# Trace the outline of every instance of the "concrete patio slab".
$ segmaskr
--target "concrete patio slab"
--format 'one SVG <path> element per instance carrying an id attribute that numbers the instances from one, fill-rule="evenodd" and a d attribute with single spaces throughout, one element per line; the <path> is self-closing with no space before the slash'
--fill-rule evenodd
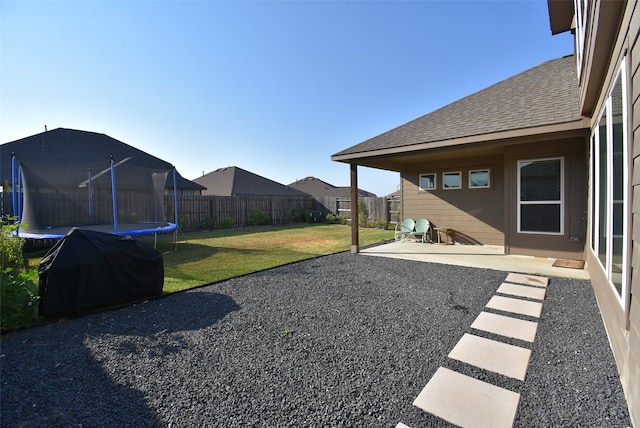
<path id="1" fill-rule="evenodd" d="M 510 273 L 505 280 L 507 282 L 522 284 L 533 286 L 542 287 L 547 287 L 548 285 L 549 279 L 545 277 L 529 275 L 525 275 L 516 273 Z"/>
<path id="2" fill-rule="evenodd" d="M 533 343 L 536 335 L 538 324 L 537 322 L 529 321 L 487 312 L 481 312 L 471 326 L 472 328 L 524 341 Z"/>
<path id="3" fill-rule="evenodd" d="M 469 334 L 464 334 L 463 336 L 449 354 L 448 357 L 477 367 L 520 380 L 524 380 L 526 373 L 531 352 L 532 350 Z"/>
<path id="4" fill-rule="evenodd" d="M 546 292 L 545 288 L 527 286 L 508 283 L 502 283 L 500 287 L 497 290 L 498 293 L 511 295 L 515 296 L 528 298 L 538 300 L 544 300 Z"/>
<path id="5" fill-rule="evenodd" d="M 584 269 L 573 269 L 553 266 L 556 258 L 547 258 L 513 255 L 505 255 L 503 246 L 481 245 L 442 245 L 409 241 L 396 241 L 360 249 L 360 253 L 366 255 L 462 266 L 491 269 L 509 272 L 521 272 L 527 276 L 532 275 L 549 276 L 582 279 L 589 279 L 588 272 Z"/>
<path id="6" fill-rule="evenodd" d="M 542 303 L 523 300 L 499 296 L 493 296 L 487 304 L 486 307 L 493 309 L 525 315 L 537 318 L 540 318 L 542 310 Z"/>
<path id="7" fill-rule="evenodd" d="M 520 394 L 467 376 L 445 368 L 440 367 L 414 401 L 414 405 L 447 421 L 462 427 L 492 427 L 496 428 L 505 427 L 512 427 L 520 398 Z"/>

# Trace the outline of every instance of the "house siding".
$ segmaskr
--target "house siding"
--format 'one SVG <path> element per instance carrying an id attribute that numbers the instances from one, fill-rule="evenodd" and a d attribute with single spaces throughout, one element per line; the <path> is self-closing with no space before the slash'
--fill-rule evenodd
<path id="1" fill-rule="evenodd" d="M 498 154 L 477 156 L 460 154 L 458 158 L 443 158 L 406 167 L 401 174 L 403 196 L 402 205 L 402 218 L 427 218 L 437 227 L 454 228 L 456 242 L 466 244 L 477 244 L 505 246 L 505 253 L 583 260 L 586 235 L 587 160 L 588 132 L 584 131 L 585 136 L 527 143 L 517 142 L 507 143 Z M 564 160 L 564 233 L 560 235 L 518 233 L 517 213 L 518 207 L 517 178 L 517 161 L 525 159 L 541 159 L 561 156 Z M 477 169 L 490 169 L 491 185 L 486 189 L 470 189 L 468 185 L 469 171 Z M 443 172 L 462 172 L 462 188 L 446 190 L 442 188 Z M 419 176 L 426 173 L 436 173 L 437 188 L 433 190 L 420 190 L 419 185 Z"/>
<path id="2" fill-rule="evenodd" d="M 562 258 L 584 260 L 584 244 L 587 232 L 586 227 L 587 194 L 588 188 L 586 166 L 588 137 L 586 132 L 584 137 L 527 144 L 508 146 L 505 156 L 509 179 L 508 198 L 508 227 L 506 244 L 508 253 L 533 256 Z M 518 233 L 517 210 L 518 210 L 517 165 L 518 160 L 553 158 L 564 158 L 564 231 L 562 235 L 553 235 Z"/>
<path id="3" fill-rule="evenodd" d="M 640 262 L 640 228 L 634 225 L 640 226 L 640 208 L 636 202 L 635 195 L 640 195 L 640 168 L 634 166 L 632 183 L 634 196 L 632 210 L 632 216 L 633 232 L 631 286 L 631 294 L 629 308 L 629 328 L 627 336 L 626 353 L 628 357 L 624 361 L 625 363 L 621 371 L 621 379 L 627 395 L 631 414 L 633 422 L 636 427 L 640 426 L 640 297 L 640 274 Z M 631 77 L 630 82 L 631 87 L 629 92 L 632 97 L 631 117 L 633 141 L 633 165 L 640 165 L 640 44 L 638 37 L 640 30 L 640 11 L 637 4 L 630 13 L 629 31 L 625 37 L 630 45 L 629 64 Z"/>
<path id="4" fill-rule="evenodd" d="M 401 218 L 427 218 L 435 227 L 446 227 L 454 229 L 456 242 L 466 244 L 504 245 L 504 212 L 503 208 L 504 174 L 503 157 L 499 155 L 474 159 L 450 159 L 415 165 L 401 173 L 401 182 L 403 194 Z M 490 188 L 469 189 L 469 170 L 490 169 Z M 462 189 L 442 189 L 442 173 L 460 171 L 462 175 Z M 436 190 L 420 190 L 419 185 L 419 176 L 424 173 L 435 173 L 437 186 Z"/>
<path id="5" fill-rule="evenodd" d="M 616 292 L 606 277 L 599 260 L 587 241 L 585 247 L 587 265 L 595 294 L 609 338 L 629 407 L 630 415 L 634 426 L 640 427 L 640 298 L 640 222 L 640 43 L 638 39 L 640 27 L 640 12 L 636 2 L 627 2 L 621 21 L 617 39 L 612 49 L 612 54 L 605 73 L 605 79 L 602 83 L 592 122 L 594 128 L 625 56 L 628 76 L 626 80 L 629 112 L 629 123 L 628 134 L 633 166 L 631 172 L 631 251 L 630 294 L 628 308 L 624 307 Z"/>

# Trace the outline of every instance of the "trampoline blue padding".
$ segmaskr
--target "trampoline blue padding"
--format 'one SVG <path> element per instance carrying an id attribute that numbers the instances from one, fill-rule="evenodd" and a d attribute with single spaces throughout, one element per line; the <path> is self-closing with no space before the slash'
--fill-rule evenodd
<path id="1" fill-rule="evenodd" d="M 29 240 L 57 240 L 61 239 L 73 228 L 96 231 L 120 235 L 133 236 L 138 236 L 160 234 L 172 232 L 178 229 L 175 223 L 164 222 L 166 223 L 126 223 L 117 225 L 117 234 L 114 230 L 113 224 L 91 225 L 75 226 L 51 228 L 18 230 L 17 235 L 22 238 Z"/>

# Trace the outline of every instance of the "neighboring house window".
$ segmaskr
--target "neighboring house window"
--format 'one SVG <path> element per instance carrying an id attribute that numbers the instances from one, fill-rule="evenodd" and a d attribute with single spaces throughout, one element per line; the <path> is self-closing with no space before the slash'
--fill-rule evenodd
<path id="1" fill-rule="evenodd" d="M 523 233 L 552 234 L 560 235 L 564 233 L 563 182 L 563 172 L 564 166 L 563 158 L 552 158 L 548 159 L 524 160 L 518 161 L 518 232 Z"/>
<path id="2" fill-rule="evenodd" d="M 458 172 L 447 172 L 443 173 L 443 189 L 459 189 L 462 187 L 461 172 L 457 171 Z"/>
<path id="3" fill-rule="evenodd" d="M 420 190 L 435 190 L 436 188 L 436 174 L 434 173 L 429 173 L 427 174 L 421 174 L 419 178 L 419 184 Z"/>
<path id="4" fill-rule="evenodd" d="M 608 278 L 622 301 L 628 300 L 629 244 L 629 191 L 630 150 L 628 146 L 627 128 L 628 124 L 626 81 L 625 76 L 625 60 L 607 99 L 597 126 L 593 130 L 591 140 L 591 175 L 590 179 L 591 199 L 590 209 L 591 213 L 591 247 L 598 258 Z"/>
<path id="5" fill-rule="evenodd" d="M 482 169 L 480 170 L 469 170 L 469 189 L 480 188 L 490 188 L 490 169 Z"/>

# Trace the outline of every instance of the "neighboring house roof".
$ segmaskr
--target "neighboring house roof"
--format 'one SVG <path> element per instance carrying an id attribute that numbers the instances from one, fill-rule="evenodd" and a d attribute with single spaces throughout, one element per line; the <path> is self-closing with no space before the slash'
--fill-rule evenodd
<path id="1" fill-rule="evenodd" d="M 347 162 L 353 159 L 375 156 L 388 156 L 422 150 L 472 143 L 493 141 L 502 139 L 587 128 L 579 111 L 578 85 L 573 55 L 551 60 L 500 82 L 407 123 L 333 155 L 331 160 Z"/>
<path id="2" fill-rule="evenodd" d="M 306 178 L 298 180 L 296 182 L 289 184 L 289 187 L 294 188 L 318 198 L 319 197 L 351 197 L 351 192 L 350 187 L 337 187 L 314 177 L 306 177 Z M 366 197 L 375 197 L 375 194 L 361 189 L 358 189 L 359 196 Z"/>
<path id="3" fill-rule="evenodd" d="M 66 164 L 76 166 L 89 163 L 108 162 L 112 155 L 116 162 L 131 157 L 131 163 L 141 167 L 167 171 L 173 168 L 171 164 L 127 144 L 101 133 L 61 128 L 55 129 L 0 145 L 0 179 L 3 184 L 7 180 L 11 183 L 11 154 L 15 153 L 18 160 L 28 166 L 53 165 L 64 169 Z M 177 187 L 182 190 L 203 190 L 202 186 L 184 178 L 176 173 Z M 173 188 L 173 178 L 171 173 L 167 178 L 167 187 Z"/>
<path id="4" fill-rule="evenodd" d="M 221 196 L 244 195 L 279 196 L 308 196 L 310 195 L 255 174 L 238 167 L 231 166 L 218 169 L 193 180 L 207 189 L 202 192 L 205 195 L 216 195 Z"/>

